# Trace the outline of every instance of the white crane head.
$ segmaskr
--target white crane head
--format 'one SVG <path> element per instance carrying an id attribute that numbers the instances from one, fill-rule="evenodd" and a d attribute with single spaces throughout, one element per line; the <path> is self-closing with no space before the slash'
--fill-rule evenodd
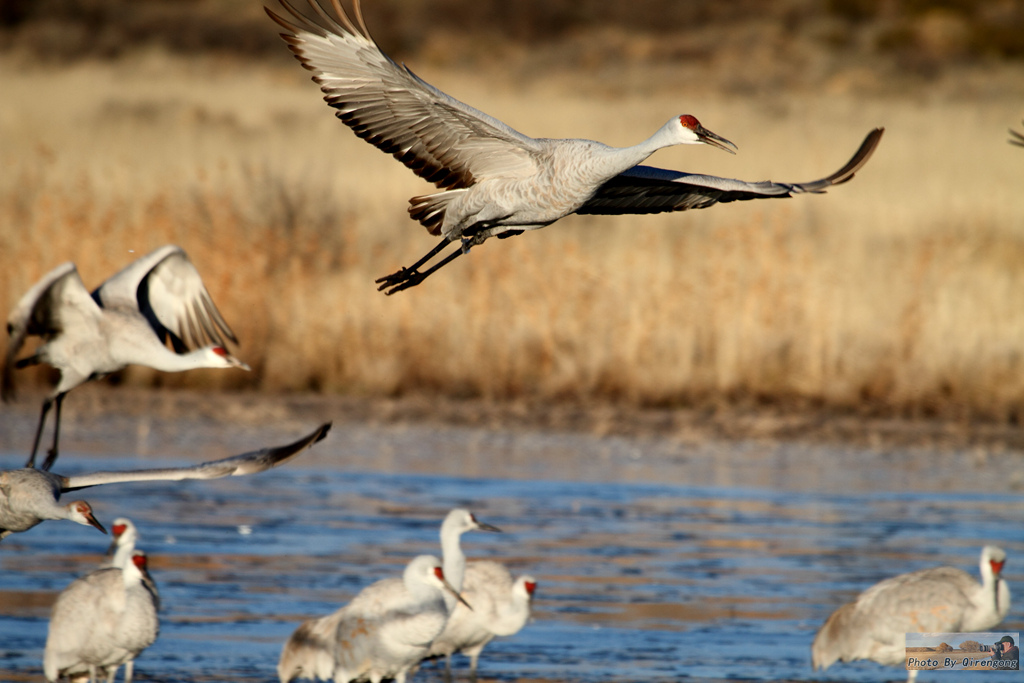
<path id="1" fill-rule="evenodd" d="M 528 602 L 533 598 L 537 583 L 533 576 L 527 575 L 518 577 L 513 587 L 513 594 L 518 598 Z"/>
<path id="2" fill-rule="evenodd" d="M 134 524 L 128 518 L 120 517 L 113 520 L 111 528 L 112 541 L 106 553 L 113 556 L 109 565 L 123 568 L 138 539 L 138 531 Z"/>
<path id="3" fill-rule="evenodd" d="M 107 530 L 98 522 L 94 516 L 90 504 L 84 501 L 73 501 L 65 506 L 67 510 L 67 519 L 83 525 L 88 525 L 92 526 L 106 534 Z"/>
<path id="4" fill-rule="evenodd" d="M 408 564 L 403 574 L 403 583 L 410 592 L 417 592 L 418 588 L 422 586 L 430 587 L 439 591 L 449 593 L 471 610 L 472 608 L 461 595 L 446 579 L 440 560 L 433 556 L 427 555 L 422 555 L 417 557 Z"/>
<path id="5" fill-rule="evenodd" d="M 996 546 L 988 545 L 983 548 L 981 560 L 982 564 L 982 574 L 986 574 L 986 564 L 988 569 L 995 578 L 999 578 L 1006 561 L 1006 554 L 1004 550 Z"/>
<path id="6" fill-rule="evenodd" d="M 685 114 L 669 121 L 667 125 L 677 137 L 675 144 L 706 144 L 723 150 L 732 154 L 736 153 L 736 145 L 730 141 L 704 128 L 694 116 Z"/>
<path id="7" fill-rule="evenodd" d="M 118 543 L 123 544 L 136 541 L 138 536 L 137 528 L 128 518 L 120 517 L 113 520 L 111 532 L 112 532 L 113 540 Z"/>
<path id="8" fill-rule="evenodd" d="M 198 350 L 193 353 L 201 354 L 202 359 L 208 363 L 204 367 L 219 368 L 233 367 L 242 369 L 247 371 L 251 370 L 250 366 L 232 355 L 223 347 L 218 346 L 208 346 Z"/>
<path id="9" fill-rule="evenodd" d="M 442 524 L 441 530 L 442 544 L 447 534 L 460 534 L 467 531 L 478 530 L 494 532 L 501 532 L 501 529 L 489 524 L 483 523 L 478 520 L 473 513 L 465 509 L 457 508 L 449 512 Z"/>
<path id="10" fill-rule="evenodd" d="M 132 572 L 138 572 L 140 580 L 147 580 L 152 583 L 152 578 L 149 573 L 148 568 L 148 557 L 144 551 L 136 549 L 132 551 L 131 561 L 127 563 L 123 571 Z"/>

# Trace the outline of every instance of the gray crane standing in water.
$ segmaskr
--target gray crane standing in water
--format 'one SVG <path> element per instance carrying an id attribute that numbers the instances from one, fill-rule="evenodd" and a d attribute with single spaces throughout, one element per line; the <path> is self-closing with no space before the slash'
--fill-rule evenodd
<path id="1" fill-rule="evenodd" d="M 953 567 L 929 568 L 886 579 L 861 593 L 856 600 L 837 609 L 818 631 L 812 645 L 812 664 L 815 669 L 826 669 L 837 660 L 846 662 L 866 659 L 890 666 L 903 666 L 906 656 L 905 633 L 931 633 L 983 631 L 997 626 L 1008 614 L 1010 607 L 1010 590 L 1001 576 L 1007 553 L 995 546 L 984 546 L 980 556 L 980 584 L 968 573 Z M 916 680 L 917 670 L 909 670 L 908 683 Z"/>
<path id="2" fill-rule="evenodd" d="M 461 596 L 473 607 L 471 611 L 460 604 L 455 605 L 443 632 L 431 644 L 429 657 L 446 657 L 446 679 L 451 677 L 451 658 L 454 653 L 461 652 L 470 658 L 471 679 L 476 681 L 479 658 L 485 646 L 496 637 L 506 637 L 518 633 L 527 623 L 531 614 L 532 599 L 537 581 L 528 574 L 514 579 L 506 567 L 494 561 L 474 561 L 467 563 Z"/>
<path id="3" fill-rule="evenodd" d="M 14 400 L 13 370 L 45 362 L 61 371 L 59 383 L 44 401 L 27 467 L 34 467 L 36 454 L 48 412 L 56 406 L 53 444 L 41 469 L 49 470 L 57 458 L 62 401 L 67 393 L 79 385 L 135 364 L 170 372 L 201 368 L 240 368 L 246 370 L 250 368 L 225 350 L 225 337 L 237 345 L 237 339 L 214 304 L 197 270 L 180 247 L 168 245 L 140 258 L 106 281 L 91 294 L 86 290 L 74 264 L 67 262 L 50 271 L 23 296 L 7 319 L 9 339 L 3 370 L 0 392 L 4 401 Z M 27 337 L 34 335 L 46 340 L 33 355 L 18 361 L 17 356 Z M 165 346 L 169 340 L 174 350 Z"/>
<path id="4" fill-rule="evenodd" d="M 506 567 L 492 561 L 479 561 L 468 563 L 461 547 L 461 537 L 464 532 L 475 530 L 501 532 L 498 528 L 481 522 L 468 510 L 457 508 L 450 511 L 441 525 L 440 536 L 445 576 L 456 590 L 460 592 L 472 609 L 452 599 L 447 599 L 450 615 L 444 630 L 431 644 L 427 658 L 445 657 L 445 678 L 451 677 L 451 658 L 454 653 L 462 652 L 471 658 L 471 675 L 475 679 L 479 656 L 485 645 L 497 636 L 508 636 L 518 632 L 526 623 L 530 614 L 530 601 L 537 582 L 531 577 L 521 577 L 514 582 Z M 473 593 L 475 600 L 467 598 L 469 592 Z"/>
<path id="5" fill-rule="evenodd" d="M 97 472 L 66 477 L 48 471 L 31 468 L 0 471 L 0 540 L 13 533 L 26 531 L 44 521 L 65 519 L 92 526 L 106 533 L 105 528 L 96 520 L 88 503 L 84 501 L 76 501 L 61 506 L 58 501 L 63 493 L 104 484 L 136 481 L 206 479 L 253 474 L 282 464 L 325 437 L 331 426 L 327 422 L 305 437 L 285 446 L 267 448 L 193 466 L 138 470 Z"/>
<path id="6" fill-rule="evenodd" d="M 442 191 L 410 199 L 409 214 L 432 234 L 442 236 L 440 243 L 416 263 L 376 281 L 388 295 L 419 284 L 432 273 L 490 237 L 506 238 L 549 225 L 570 214 L 645 214 L 701 208 L 732 201 L 820 192 L 851 179 L 874 152 L 884 129 L 871 131 L 851 160 L 832 176 L 805 183 L 749 182 L 638 165 L 657 150 L 679 144 L 706 144 L 731 152 L 736 145 L 704 128 L 692 115 L 675 116 L 649 138 L 632 147 L 614 148 L 592 140 L 532 138 L 440 91 L 388 57 L 373 40 L 364 22 L 359 0 L 354 0 L 355 23 L 338 0 L 331 0 L 336 16 L 332 16 L 315 0 L 307 0 L 318 19 L 308 18 L 286 0 L 279 1 L 290 16 L 289 20 L 267 9 L 269 16 L 287 31 L 281 35 L 303 66 L 312 72 L 328 104 L 338 110 L 336 115 L 360 137 L 394 157 Z M 452 243 L 458 247 L 429 268 L 420 269 Z"/>
<path id="7" fill-rule="evenodd" d="M 366 587 L 346 605 L 330 615 L 302 623 L 285 643 L 278 665 L 279 680 L 284 683 L 300 678 L 332 680 L 337 683 L 362 680 L 378 683 L 385 678 L 393 678 L 396 683 L 404 683 L 409 673 L 427 653 L 431 642 L 443 629 L 450 612 L 444 596 L 445 592 L 464 602 L 461 596 L 445 578 L 441 563 L 436 557 L 421 554 L 408 564 L 401 579 L 384 579 Z"/>
<path id="8" fill-rule="evenodd" d="M 87 675 L 90 682 L 98 680 L 97 675 L 106 675 L 108 683 L 113 681 L 120 666 L 125 665 L 124 683 L 132 683 L 134 658 L 155 641 L 159 631 L 159 602 L 154 583 L 148 572 L 147 557 L 143 551 L 135 549 L 123 568 L 111 567 L 97 569 L 74 581 L 59 595 L 52 612 L 44 653 L 44 672 L 48 681 L 77 680 Z"/>

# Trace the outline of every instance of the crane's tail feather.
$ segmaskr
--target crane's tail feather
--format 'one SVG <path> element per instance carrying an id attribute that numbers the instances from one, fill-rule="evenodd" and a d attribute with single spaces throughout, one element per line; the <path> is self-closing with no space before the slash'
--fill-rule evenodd
<path id="1" fill-rule="evenodd" d="M 442 227 L 448 204 L 459 196 L 466 189 L 455 189 L 432 194 L 413 197 L 409 200 L 408 212 L 411 218 L 426 227 L 429 233 L 433 235 L 441 235 Z"/>

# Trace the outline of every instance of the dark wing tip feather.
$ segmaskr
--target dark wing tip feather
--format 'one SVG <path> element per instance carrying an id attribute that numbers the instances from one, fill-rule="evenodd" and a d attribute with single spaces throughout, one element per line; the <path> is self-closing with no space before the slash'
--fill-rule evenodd
<path id="1" fill-rule="evenodd" d="M 869 133 L 851 159 L 841 169 L 824 179 L 832 185 L 839 185 L 852 179 L 857 171 L 865 164 L 872 155 L 877 147 L 884 132 L 884 127 L 878 127 Z"/>
<path id="2" fill-rule="evenodd" d="M 1012 138 L 1008 142 L 1013 145 L 1017 146 L 1024 147 L 1024 134 L 1009 128 L 1009 132 Z"/>
<path id="3" fill-rule="evenodd" d="M 259 451 L 238 456 L 229 460 L 239 460 L 238 466 L 231 475 L 243 475 L 263 471 L 282 464 L 314 444 L 324 439 L 331 428 L 332 422 L 323 424 L 305 437 L 284 446 L 266 448 Z"/>

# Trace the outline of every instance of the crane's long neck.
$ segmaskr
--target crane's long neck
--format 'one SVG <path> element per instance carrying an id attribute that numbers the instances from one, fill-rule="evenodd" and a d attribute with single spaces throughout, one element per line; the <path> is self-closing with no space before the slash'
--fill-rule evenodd
<path id="1" fill-rule="evenodd" d="M 461 547 L 460 540 L 462 533 L 462 529 L 453 528 L 449 526 L 443 525 L 441 530 L 442 566 L 445 577 L 456 591 L 461 591 L 465 573 L 466 559 Z"/>
<path id="2" fill-rule="evenodd" d="M 1004 605 L 1000 604 L 999 586 L 1000 582 L 1000 576 L 994 571 L 989 558 L 985 555 L 980 564 L 980 572 L 982 581 L 981 590 L 981 594 L 985 603 L 991 606 L 995 614 L 999 614 Z"/>
<path id="3" fill-rule="evenodd" d="M 612 148 L 616 161 L 621 168 L 615 173 L 623 172 L 642 162 L 655 152 L 661 149 L 683 143 L 678 136 L 679 123 L 673 118 L 647 139 L 633 146 L 620 148 Z"/>
<path id="4" fill-rule="evenodd" d="M 134 539 L 130 539 L 118 544 L 113 557 L 110 562 L 111 566 L 124 569 L 129 562 L 130 558 L 135 546 Z"/>
<path id="5" fill-rule="evenodd" d="M 182 354 L 176 353 L 165 347 L 155 347 L 148 348 L 144 358 L 130 361 L 130 363 L 148 366 L 164 372 L 177 372 L 201 368 L 218 367 L 224 367 L 223 361 L 206 347 Z"/>

